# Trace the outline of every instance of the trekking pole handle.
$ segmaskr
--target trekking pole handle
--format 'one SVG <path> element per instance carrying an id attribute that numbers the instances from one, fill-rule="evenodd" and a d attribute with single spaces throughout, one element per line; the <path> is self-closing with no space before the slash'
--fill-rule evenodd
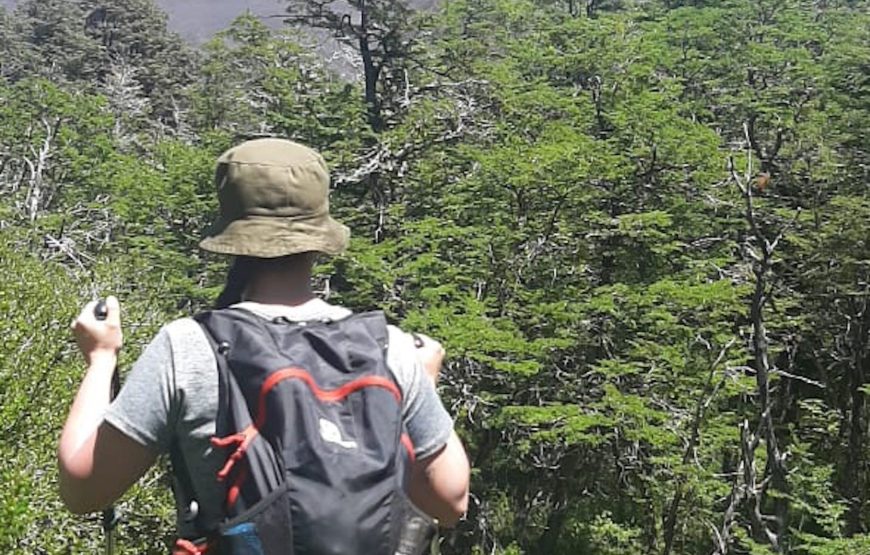
<path id="1" fill-rule="evenodd" d="M 108 314 L 108 306 L 105 299 L 99 299 L 94 308 L 94 316 L 99 321 L 106 321 Z M 110 400 L 114 398 L 119 391 L 120 387 L 118 372 L 116 367 L 112 375 L 111 392 Z"/>
<path id="2" fill-rule="evenodd" d="M 108 313 L 108 308 L 107 303 L 105 299 L 99 299 L 97 303 L 94 308 L 94 315 L 97 320 L 102 321 L 106 320 Z"/>
<path id="3" fill-rule="evenodd" d="M 105 547 L 104 551 L 105 555 L 114 555 L 114 529 L 118 522 L 119 516 L 113 504 L 102 511 L 102 515 L 101 522 L 105 538 Z M 99 321 L 106 321 L 108 314 L 108 306 L 105 299 L 99 299 L 94 308 L 94 316 Z M 118 393 L 120 388 L 118 370 L 116 366 L 113 372 L 111 381 L 110 400 L 113 400 Z"/>

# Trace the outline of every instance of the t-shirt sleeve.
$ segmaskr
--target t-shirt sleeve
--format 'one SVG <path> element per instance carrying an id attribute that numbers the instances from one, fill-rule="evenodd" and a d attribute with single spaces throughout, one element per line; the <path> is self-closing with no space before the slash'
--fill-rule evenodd
<path id="1" fill-rule="evenodd" d="M 453 429 L 453 421 L 442 402 L 418 355 L 413 337 L 393 326 L 389 326 L 389 343 L 387 361 L 397 380 L 403 394 L 403 416 L 406 428 L 414 446 L 416 458 L 425 458 L 435 453 L 445 445 Z"/>
<path id="2" fill-rule="evenodd" d="M 169 334 L 164 326 L 145 349 L 128 374 L 118 395 L 107 410 L 104 420 L 135 441 L 158 452 L 168 451 L 172 436 L 173 424 L 175 420 L 173 399 L 174 385 L 174 374 L 172 350 Z"/>

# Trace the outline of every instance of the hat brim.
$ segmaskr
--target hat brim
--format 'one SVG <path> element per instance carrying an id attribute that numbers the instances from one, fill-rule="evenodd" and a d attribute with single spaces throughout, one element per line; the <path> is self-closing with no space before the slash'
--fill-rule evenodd
<path id="1" fill-rule="evenodd" d="M 221 254 L 267 258 L 275 258 L 303 252 L 314 251 L 336 256 L 345 250 L 349 240 L 350 230 L 328 215 L 299 219 L 270 216 L 249 215 L 232 221 L 218 220 L 205 234 L 199 245 L 203 250 Z"/>

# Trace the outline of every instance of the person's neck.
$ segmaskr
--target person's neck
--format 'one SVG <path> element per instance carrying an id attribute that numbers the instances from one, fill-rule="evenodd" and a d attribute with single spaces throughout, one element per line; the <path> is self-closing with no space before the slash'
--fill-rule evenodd
<path id="1" fill-rule="evenodd" d="M 256 303 L 294 306 L 302 304 L 315 298 L 310 286 L 309 275 L 301 276 L 266 275 L 255 278 L 244 293 L 242 300 Z"/>

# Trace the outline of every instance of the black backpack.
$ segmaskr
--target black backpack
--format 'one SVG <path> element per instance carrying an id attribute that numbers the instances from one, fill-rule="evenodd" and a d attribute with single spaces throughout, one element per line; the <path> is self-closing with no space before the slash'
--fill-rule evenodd
<path id="1" fill-rule="evenodd" d="M 405 492 L 414 450 L 403 424 L 401 392 L 386 364 L 387 332 L 385 317 L 379 312 L 356 314 L 336 321 L 292 322 L 283 318 L 268 321 L 244 310 L 230 308 L 202 313 L 195 316 L 211 341 L 218 362 L 220 395 L 214 447 L 226 449 L 227 459 L 217 478 L 226 485 L 225 518 L 217 530 L 203 531 L 209 548 L 180 539 L 175 552 L 238 555 L 420 555 L 436 535 L 437 524 L 411 504 Z M 179 483 L 190 482 L 180 472 Z"/>

